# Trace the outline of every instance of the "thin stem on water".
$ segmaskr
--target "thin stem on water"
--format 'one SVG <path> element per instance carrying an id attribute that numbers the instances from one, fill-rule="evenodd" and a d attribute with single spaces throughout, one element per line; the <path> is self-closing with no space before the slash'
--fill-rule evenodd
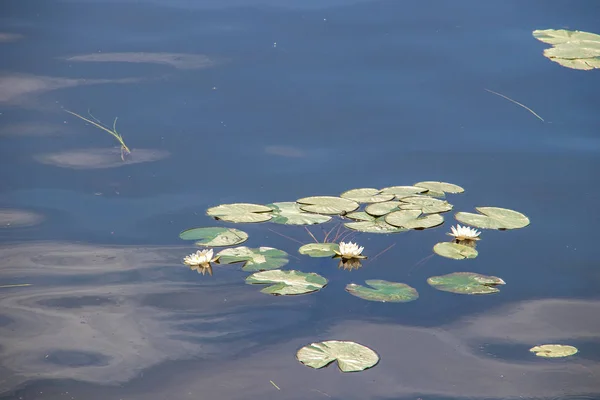
<path id="1" fill-rule="evenodd" d="M 483 89 L 493 94 L 497 95 L 510 101 L 522 107 L 527 110 L 543 122 L 545 122 L 544 119 L 531 109 L 523 104 L 516 101 L 510 98 L 509 97 L 494 91 L 485 88 Z"/>
<path id="2" fill-rule="evenodd" d="M 128 154 L 132 153 L 125 143 L 121 135 L 116 132 L 116 123 L 117 119 L 115 118 L 112 131 L 104 126 L 100 124 L 98 120 L 90 114 L 90 115 L 95 121 L 91 120 L 80 115 L 74 112 L 65 109 L 65 111 L 103 130 L 107 132 L 117 139 L 121 145 L 122 149 Z"/>
<path id="3" fill-rule="evenodd" d="M 313 239 L 316 243 L 319 243 L 318 239 L 316 238 L 308 228 L 308 227 L 305 226 L 304 228 Z"/>

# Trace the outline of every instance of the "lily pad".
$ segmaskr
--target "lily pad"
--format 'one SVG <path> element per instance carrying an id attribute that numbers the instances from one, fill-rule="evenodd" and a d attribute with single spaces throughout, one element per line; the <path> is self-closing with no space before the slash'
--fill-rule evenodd
<path id="1" fill-rule="evenodd" d="M 530 224 L 530 219 L 521 213 L 513 210 L 503 208 L 491 207 L 476 207 L 476 210 L 482 214 L 478 214 L 462 212 L 455 213 L 455 219 L 462 223 L 485 229 L 499 229 L 503 230 L 508 229 L 515 229 L 522 228 Z"/>
<path id="2" fill-rule="evenodd" d="M 330 221 L 332 217 L 306 212 L 301 210 L 299 205 L 295 202 L 278 202 L 266 205 L 273 210 L 273 217 L 270 221 L 278 224 L 297 225 L 308 225 L 324 223 Z"/>
<path id="3" fill-rule="evenodd" d="M 394 199 L 395 195 L 391 194 L 381 194 L 381 191 L 379 189 L 369 188 L 361 188 L 359 189 L 353 189 L 345 192 L 340 195 L 342 198 L 346 198 L 355 201 L 359 203 L 376 203 L 388 201 Z"/>
<path id="4" fill-rule="evenodd" d="M 199 240 L 195 244 L 199 246 L 214 247 L 219 247 L 236 245 L 245 242 L 248 238 L 248 234 L 240 230 L 231 228 L 215 227 L 208 227 L 204 228 L 194 228 L 186 230 L 180 233 L 179 237 L 184 240 Z"/>
<path id="5" fill-rule="evenodd" d="M 502 279 L 494 276 L 488 276 L 470 272 L 457 272 L 439 276 L 434 276 L 427 279 L 428 284 L 439 290 L 460 294 L 489 294 L 499 292 L 499 289 L 496 288 L 497 285 L 504 285 L 505 283 Z"/>
<path id="6" fill-rule="evenodd" d="M 423 215 L 420 210 L 401 210 L 399 211 L 395 211 L 385 216 L 384 218 L 387 223 L 393 226 L 409 229 L 424 229 L 434 227 L 440 225 L 444 222 L 444 218 L 438 214 Z"/>
<path id="7" fill-rule="evenodd" d="M 453 206 L 446 201 L 437 199 L 431 197 L 423 196 L 413 196 L 411 197 L 406 197 L 401 199 L 401 203 L 399 206 L 400 209 L 407 210 L 421 210 L 424 214 L 439 213 L 446 212 L 452 210 Z"/>
<path id="8" fill-rule="evenodd" d="M 354 211 L 359 208 L 359 203 L 352 200 L 339 197 L 329 196 L 314 196 L 299 199 L 297 201 L 300 205 L 301 210 L 318 214 L 337 215 L 342 215 Z"/>
<path id="9" fill-rule="evenodd" d="M 365 212 L 375 217 L 379 217 L 388 214 L 393 211 L 399 210 L 399 207 L 401 203 L 400 201 L 389 201 L 387 202 L 377 203 L 371 204 L 365 207 Z"/>
<path id="10" fill-rule="evenodd" d="M 206 213 L 208 215 L 220 220 L 236 223 L 255 223 L 269 221 L 272 217 L 272 209 L 266 206 L 262 205 L 246 203 L 235 203 L 231 204 L 225 204 L 209 208 Z"/>
<path id="11" fill-rule="evenodd" d="M 412 196 L 416 194 L 422 193 L 428 190 L 425 188 L 414 186 L 391 186 L 393 187 L 388 187 L 381 189 L 381 194 L 394 194 L 397 199 L 404 197 Z"/>
<path id="12" fill-rule="evenodd" d="M 568 345 L 552 344 L 548 344 L 544 345 L 536 346 L 530 349 L 530 352 L 534 352 L 537 357 L 554 358 L 565 357 L 570 356 L 575 354 L 579 351 L 576 347 Z"/>
<path id="13" fill-rule="evenodd" d="M 257 272 L 246 278 L 246 283 L 251 284 L 273 284 L 261 290 L 262 293 L 277 295 L 294 295 L 310 293 L 320 290 L 329 283 L 327 279 L 315 273 L 305 273 L 294 270 L 285 271 L 277 269 L 268 271 Z"/>
<path id="14" fill-rule="evenodd" d="M 344 216 L 347 218 L 352 219 L 358 221 L 371 221 L 375 220 L 375 217 L 363 211 L 358 211 L 360 212 L 353 212 L 346 215 Z"/>
<path id="15" fill-rule="evenodd" d="M 250 248 L 241 245 L 240 247 L 225 249 L 218 253 L 220 264 L 229 264 L 241 262 L 245 262 L 242 270 L 247 271 L 260 271 L 277 269 L 289 263 L 288 254 L 284 251 L 268 247 Z"/>
<path id="16" fill-rule="evenodd" d="M 385 302 L 408 302 L 416 300 L 419 296 L 417 290 L 403 283 L 393 282 L 382 280 L 366 280 L 365 283 L 371 287 L 371 288 L 351 283 L 344 288 L 351 294 L 366 300 Z"/>
<path id="17" fill-rule="evenodd" d="M 339 245 L 336 243 L 312 243 L 301 246 L 299 249 L 299 253 L 304 255 L 308 255 L 311 257 L 331 257 L 336 254 L 334 250 L 339 250 Z"/>
<path id="18" fill-rule="evenodd" d="M 551 60 L 565 67 L 580 70 L 591 70 L 595 68 L 600 68 L 600 35 L 587 32 L 577 31 L 546 29 L 548 30 L 537 30 L 533 31 L 533 36 L 540 41 L 554 46 L 543 51 L 544 56 Z"/>
<path id="19" fill-rule="evenodd" d="M 383 234 L 404 232 L 409 229 L 393 226 L 387 223 L 384 217 L 380 217 L 369 221 L 362 221 L 345 223 L 344 226 L 350 229 L 362 232 L 371 233 L 379 233 Z"/>
<path id="20" fill-rule="evenodd" d="M 298 350 L 296 357 L 301 363 L 309 367 L 317 369 L 322 368 L 337 360 L 339 369 L 343 372 L 355 372 L 364 370 L 375 366 L 379 361 L 379 357 L 377 353 L 369 348 L 355 342 L 331 340 L 312 344 L 305 346 Z"/>
<path id="21" fill-rule="evenodd" d="M 473 258 L 477 257 L 478 253 L 476 249 L 472 247 L 462 244 L 451 242 L 442 242 L 436 244 L 433 248 L 434 252 L 439 255 L 445 257 L 459 260 L 467 258 Z"/>
<path id="22" fill-rule="evenodd" d="M 424 181 L 413 184 L 415 185 L 413 186 L 425 188 L 431 191 L 437 192 L 448 193 L 463 193 L 464 189 L 457 185 L 449 183 L 444 182 L 432 181 Z"/>

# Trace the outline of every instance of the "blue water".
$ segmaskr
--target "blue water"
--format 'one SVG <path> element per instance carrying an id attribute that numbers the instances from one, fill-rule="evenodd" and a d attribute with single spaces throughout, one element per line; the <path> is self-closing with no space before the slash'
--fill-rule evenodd
<path id="1" fill-rule="evenodd" d="M 0 399 L 8 399 L 442 399 L 600 399 L 600 279 L 597 244 L 598 204 L 600 72 L 566 69 L 542 56 L 548 46 L 531 37 L 534 29 L 573 29 L 599 33 L 600 4 L 595 1 L 262 1 L 248 0 L 108 1 L 4 0 L 0 14 L 0 285 L 28 283 L 32 286 L 0 288 Z M 205 215 L 207 207 L 230 202 L 272 203 L 314 195 L 336 195 L 351 188 L 408 185 L 425 180 L 441 180 L 461 185 L 467 191 L 447 198 L 454 206 L 442 227 L 393 235 L 354 234 L 370 258 L 355 272 L 338 269 L 336 260 L 301 257 L 296 248 L 312 240 L 304 228 L 271 224 L 233 224 L 217 222 Z M 320 273 L 330 281 L 325 289 L 307 296 L 269 296 L 243 282 L 248 275 L 239 265 L 215 266 L 213 276 L 197 274 L 180 263 L 195 247 L 177 237 L 183 229 L 203 226 L 231 226 L 249 233 L 248 247 L 271 246 L 290 253 L 289 269 Z M 515 231 L 483 231 L 476 260 L 453 261 L 432 254 L 432 245 L 446 239 L 455 211 L 472 211 L 475 206 L 500 206 L 526 213 L 532 225 Z M 317 371 L 298 364 L 294 353 L 305 344 L 331 339 L 355 341 L 373 348 L 382 358 L 377 366 L 361 373 L 343 374 L 333 365 Z M 427 277 L 465 270 L 500 277 L 508 283 L 490 296 L 463 296 L 437 291 L 426 283 Z M 368 302 L 345 293 L 345 285 L 379 278 L 407 283 L 419 291 L 419 300 L 402 304 Z M 130 161 L 121 162 L 117 143 L 111 136 L 63 111 L 88 112 L 109 125 L 118 116 L 117 128 L 133 151 Z M 534 357 L 527 349 L 543 343 L 572 344 L 580 349 L 574 357 L 553 360 Z M 544 122 L 523 108 L 485 90 L 497 91 L 533 109 Z M 319 237 L 334 224 L 309 228 Z"/>

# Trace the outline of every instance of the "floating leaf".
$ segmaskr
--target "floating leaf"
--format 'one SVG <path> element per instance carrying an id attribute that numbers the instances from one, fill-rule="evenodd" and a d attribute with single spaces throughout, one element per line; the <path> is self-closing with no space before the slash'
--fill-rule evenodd
<path id="1" fill-rule="evenodd" d="M 303 347 L 297 352 L 296 357 L 302 364 L 317 369 L 322 368 L 337 360 L 339 369 L 343 372 L 352 372 L 361 371 L 375 366 L 379 361 L 379 357 L 376 352 L 367 347 L 354 342 L 333 340 L 310 344 Z"/>
<path id="2" fill-rule="evenodd" d="M 270 221 L 279 224 L 296 225 L 307 225 L 324 223 L 330 221 L 331 217 L 302 211 L 296 202 L 278 202 L 266 205 L 273 210 L 273 217 Z"/>
<path id="3" fill-rule="evenodd" d="M 205 228 L 194 228 L 186 230 L 180 233 L 179 237 L 184 240 L 200 240 L 195 244 L 199 246 L 214 247 L 230 246 L 242 243 L 248 239 L 248 234 L 240 230 L 231 228 L 215 227 L 207 227 Z"/>
<path id="4" fill-rule="evenodd" d="M 493 207 L 476 207 L 476 210 L 482 214 L 478 214 L 462 212 L 455 213 L 455 219 L 462 223 L 485 229 L 515 229 L 522 228 L 530 224 L 530 220 L 522 213 L 508 209 Z"/>
<path id="5" fill-rule="evenodd" d="M 261 290 L 262 293 L 278 295 L 295 295 L 308 293 L 318 291 L 328 284 L 327 279 L 315 273 L 305 273 L 295 270 L 285 271 L 277 269 L 268 271 L 258 272 L 251 275 L 246 279 L 246 283 L 251 284 L 273 284 Z"/>
<path id="6" fill-rule="evenodd" d="M 297 200 L 297 203 L 301 204 L 300 208 L 304 211 L 321 214 L 336 215 L 345 214 L 354 211 L 359 208 L 359 204 L 353 200 L 330 196 L 314 196 L 312 197 L 308 197 Z"/>
<path id="7" fill-rule="evenodd" d="M 250 248 L 243 246 L 233 248 L 225 249 L 218 253 L 220 264 L 230 264 L 240 262 L 244 262 L 245 263 L 242 269 L 245 271 L 260 271 L 276 269 L 288 263 L 288 254 L 284 251 L 268 247 Z"/>
<path id="8" fill-rule="evenodd" d="M 553 61 L 565 67 L 580 70 L 591 70 L 595 68 L 600 68 L 600 35 L 579 31 L 575 31 L 547 29 L 548 30 L 537 30 L 533 31 L 533 36 L 544 43 L 553 44 L 552 48 L 545 49 L 543 55 Z"/>
<path id="9" fill-rule="evenodd" d="M 395 196 L 392 194 L 381 194 L 380 190 L 372 188 L 363 188 L 359 189 L 353 189 L 345 192 L 340 195 L 342 198 L 346 198 L 355 201 L 359 203 L 376 203 L 388 201 L 394 199 Z"/>
<path id="10" fill-rule="evenodd" d="M 444 182 L 432 181 L 426 181 L 422 182 L 414 183 L 414 186 L 419 187 L 425 188 L 429 190 L 434 192 L 449 193 L 460 193 L 465 192 L 463 188 L 457 185 L 449 183 Z"/>
<path id="11" fill-rule="evenodd" d="M 385 216 L 384 218 L 387 223 L 393 226 L 409 229 L 424 229 L 434 227 L 440 225 L 444 222 L 444 218 L 438 214 L 423 215 L 420 210 L 401 210 L 399 211 L 395 211 Z"/>
<path id="12" fill-rule="evenodd" d="M 234 203 L 232 204 L 225 204 L 209 208 L 207 211 L 207 215 L 212 216 L 218 219 L 230 222 L 239 223 L 255 223 L 269 221 L 272 217 L 271 208 L 263 205 L 244 203 Z"/>
<path id="13" fill-rule="evenodd" d="M 360 285 L 354 284 L 353 283 L 346 286 L 346 291 L 353 295 L 366 300 L 385 302 L 408 302 L 416 300 L 419 296 L 417 291 L 413 288 L 403 283 L 393 282 L 382 280 L 366 280 L 365 283 L 373 288 L 371 288 Z"/>
<path id="14" fill-rule="evenodd" d="M 502 279 L 494 276 L 487 276 L 470 272 L 456 272 L 440 276 L 434 276 L 427 279 L 428 284 L 439 290 L 444 291 L 461 294 L 489 294 L 499 292 L 499 290 L 495 286 L 500 285 L 504 285 L 505 283 Z"/>
<path id="15" fill-rule="evenodd" d="M 311 257 L 330 257 L 336 254 L 334 250 L 339 251 L 339 245 L 336 243 L 312 243 L 301 246 L 299 249 L 299 253 L 304 255 L 308 255 Z"/>
<path id="16" fill-rule="evenodd" d="M 394 194 L 397 199 L 404 197 L 406 197 L 425 192 L 428 190 L 422 187 L 412 186 L 394 186 L 392 187 L 388 187 L 381 189 L 381 194 Z"/>
<path id="17" fill-rule="evenodd" d="M 436 244 L 433 248 L 434 252 L 439 255 L 445 257 L 459 260 L 467 258 L 473 258 L 477 257 L 478 253 L 476 249 L 472 247 L 462 244 L 451 242 L 442 242 Z"/>
<path id="18" fill-rule="evenodd" d="M 362 232 L 371 233 L 381 233 L 383 234 L 405 232 L 407 229 L 400 227 L 393 226 L 387 223 L 384 217 L 380 217 L 369 221 L 365 221 L 353 222 L 345 223 L 344 226 L 350 229 Z"/>
<path id="19" fill-rule="evenodd" d="M 579 351 L 576 347 L 568 345 L 552 344 L 547 344 L 545 345 L 536 346 L 530 349 L 530 352 L 536 353 L 534 354 L 539 357 L 552 358 L 565 357 L 570 356 L 575 354 Z"/>
<path id="20" fill-rule="evenodd" d="M 446 212 L 452 210 L 453 206 L 446 201 L 437 199 L 431 197 L 423 196 L 414 196 L 410 197 L 406 197 L 401 199 L 401 203 L 399 206 L 400 209 L 407 210 L 421 210 L 425 214 Z"/>
<path id="21" fill-rule="evenodd" d="M 399 210 L 398 206 L 402 203 L 399 201 L 389 201 L 387 202 L 377 203 L 371 204 L 365 207 L 365 212 L 372 216 L 379 217 L 388 214 L 393 211 Z"/>
<path id="22" fill-rule="evenodd" d="M 375 220 L 375 217 L 363 211 L 358 211 L 360 212 L 353 212 L 346 215 L 344 216 L 347 218 L 352 219 L 358 221 L 371 221 Z"/>

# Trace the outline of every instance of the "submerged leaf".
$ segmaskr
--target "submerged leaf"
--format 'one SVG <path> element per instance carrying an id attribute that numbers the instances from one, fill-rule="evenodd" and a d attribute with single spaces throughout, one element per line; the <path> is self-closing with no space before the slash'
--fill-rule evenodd
<path id="1" fill-rule="evenodd" d="M 568 345 L 552 344 L 548 344 L 544 345 L 536 346 L 530 349 L 530 352 L 534 352 L 537 357 L 554 358 L 565 357 L 570 356 L 575 354 L 579 351 L 576 347 Z"/>
<path id="2" fill-rule="evenodd" d="M 462 212 L 455 213 L 455 219 L 465 224 L 467 224 L 484 229 L 515 229 L 522 228 L 530 224 L 530 220 L 522 213 L 509 209 L 494 207 L 476 207 L 476 210 L 482 214 L 478 214 Z"/>
<path id="3" fill-rule="evenodd" d="M 240 247 L 225 249 L 218 253 L 220 264 L 229 264 L 241 262 L 245 262 L 242 270 L 247 271 L 260 271 L 276 269 L 287 264 L 289 262 L 287 253 L 281 250 L 268 247 L 250 248 L 241 245 Z"/>
<path id="4" fill-rule="evenodd" d="M 407 210 L 421 210 L 425 214 L 446 212 L 452 210 L 453 206 L 449 203 L 447 201 L 441 200 L 426 196 L 414 196 L 410 197 L 406 197 L 401 199 L 401 203 L 399 206 L 400 209 Z"/>
<path id="5" fill-rule="evenodd" d="M 380 217 L 369 221 L 362 221 L 345 223 L 344 226 L 350 229 L 362 232 L 371 233 L 379 233 L 383 234 L 404 232 L 408 230 L 408 229 L 401 227 L 392 226 L 386 222 L 384 217 Z"/>
<path id="6" fill-rule="evenodd" d="M 402 210 L 398 211 L 395 211 L 385 216 L 385 221 L 391 225 L 408 229 L 424 229 L 434 227 L 440 225 L 444 222 L 444 218 L 438 214 L 423 215 L 420 210 Z"/>
<path id="7" fill-rule="evenodd" d="M 311 243 L 301 246 L 299 249 L 299 253 L 304 255 L 308 255 L 311 257 L 330 257 L 335 255 L 337 253 L 334 251 L 339 251 L 339 245 L 336 243 Z"/>
<path id="8" fill-rule="evenodd" d="M 354 211 L 359 208 L 359 204 L 352 200 L 339 197 L 329 196 L 314 196 L 298 199 L 297 201 L 300 205 L 301 210 L 314 213 L 332 215 L 342 215 Z"/>
<path id="9" fill-rule="evenodd" d="M 401 203 L 400 201 L 390 201 L 386 202 L 371 204 L 365 207 L 365 212 L 372 216 L 377 217 L 383 216 L 393 211 L 399 210 L 399 207 Z"/>
<path id="10" fill-rule="evenodd" d="M 375 366 L 379 361 L 379 357 L 376 352 L 367 347 L 354 342 L 333 340 L 310 344 L 303 347 L 297 352 L 296 357 L 302 364 L 317 369 L 322 368 L 337 360 L 339 369 L 343 372 L 352 372 L 361 371 Z"/>
<path id="11" fill-rule="evenodd" d="M 442 242 L 436 244 L 433 248 L 434 252 L 439 255 L 445 257 L 459 260 L 467 258 L 473 258 L 477 257 L 478 253 L 476 249 L 470 246 L 462 244 L 451 242 Z"/>
<path id="12" fill-rule="evenodd" d="M 366 280 L 365 283 L 371 287 L 371 288 L 355 284 L 350 284 L 346 286 L 346 291 L 353 295 L 366 300 L 385 302 L 408 302 L 416 300 L 419 296 L 417 291 L 413 288 L 403 283 L 393 282 L 382 280 Z"/>
<path id="13" fill-rule="evenodd" d="M 436 192 L 457 193 L 463 193 L 464 189 L 457 185 L 449 183 L 444 182 L 432 181 L 425 181 L 423 182 L 419 182 L 414 184 L 414 186 L 419 187 L 425 188 L 430 191 Z"/>
<path id="14" fill-rule="evenodd" d="M 194 244 L 199 246 L 214 247 L 230 246 L 240 244 L 248 239 L 248 234 L 240 230 L 231 228 L 215 227 L 207 227 L 205 228 L 194 228 L 186 230 L 180 233 L 179 237 L 184 240 L 200 240 Z"/>
<path id="15" fill-rule="evenodd" d="M 332 217 L 302 211 L 299 205 L 295 202 L 278 202 L 266 205 L 273 210 L 273 217 L 270 221 L 279 224 L 296 225 L 307 225 L 324 223 L 329 221 Z"/>
<path id="16" fill-rule="evenodd" d="M 257 272 L 251 275 L 246 279 L 246 283 L 251 284 L 273 284 L 261 290 L 262 293 L 277 295 L 294 295 L 310 293 L 320 290 L 329 283 L 327 279 L 315 273 L 305 273 L 295 270 L 285 271 L 277 269 L 268 271 Z"/>
<path id="17" fill-rule="evenodd" d="M 575 31 L 547 29 L 548 30 L 537 30 L 533 31 L 533 36 L 543 42 L 554 46 L 544 50 L 543 54 L 552 61 L 556 62 L 565 67 L 581 70 L 591 70 L 595 68 L 600 68 L 600 35 L 579 31 Z"/>
<path id="18" fill-rule="evenodd" d="M 439 290 L 460 294 L 489 294 L 499 292 L 499 290 L 495 286 L 500 285 L 504 285 L 505 283 L 502 279 L 494 276 L 487 276 L 470 272 L 457 272 L 439 276 L 434 276 L 427 279 L 428 284 Z"/>
<path id="19" fill-rule="evenodd" d="M 225 204 L 209 208 L 206 213 L 211 216 L 221 220 L 237 223 L 255 223 L 269 221 L 272 217 L 272 209 L 266 206 L 262 205 L 246 203 L 235 203 L 231 204 Z"/>
<path id="20" fill-rule="evenodd" d="M 381 194 L 380 190 L 372 188 L 362 188 L 360 189 L 353 189 L 345 192 L 340 195 L 343 199 L 344 198 L 350 199 L 359 203 L 376 203 L 388 201 L 394 199 L 395 196 L 392 194 Z"/>

